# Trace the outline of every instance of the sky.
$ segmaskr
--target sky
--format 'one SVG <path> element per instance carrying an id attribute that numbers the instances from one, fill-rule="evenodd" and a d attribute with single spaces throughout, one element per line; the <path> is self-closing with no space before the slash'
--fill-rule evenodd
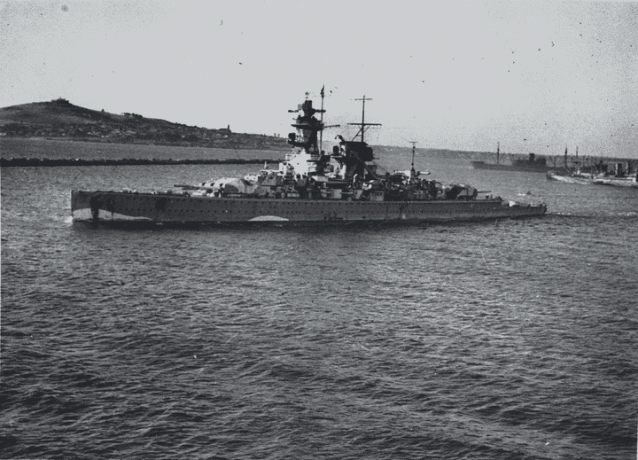
<path id="1" fill-rule="evenodd" d="M 204 1 L 174 0 L 17 1 L 0 1 L 0 107 L 64 98 L 78 106 L 115 113 L 132 112 L 146 117 L 208 128 L 230 127 L 232 131 L 286 136 L 293 131 L 291 110 L 308 97 L 319 108 L 321 88 L 325 86 L 325 123 L 339 126 L 324 131 L 324 139 L 355 136 L 357 130 L 347 122 L 361 122 L 361 97 L 366 96 L 365 120 L 383 125 L 367 129 L 366 140 L 374 144 L 443 149 L 495 152 L 498 143 L 502 152 L 561 155 L 567 147 L 572 154 L 578 146 L 580 155 L 638 158 L 638 2 L 482 1 L 293 1 Z"/>

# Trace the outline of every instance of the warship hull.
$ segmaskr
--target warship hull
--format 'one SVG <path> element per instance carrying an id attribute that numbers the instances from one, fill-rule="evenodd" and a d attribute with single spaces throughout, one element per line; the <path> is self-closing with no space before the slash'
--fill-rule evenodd
<path id="1" fill-rule="evenodd" d="M 126 223 L 131 224 L 184 226 L 203 225 L 242 225 L 267 224 L 299 226 L 356 223 L 412 223 L 468 221 L 541 216 L 546 212 L 546 205 L 527 205 L 504 201 L 499 198 L 489 198 L 477 200 L 444 200 L 382 201 L 280 198 L 216 197 L 173 194 L 143 193 L 111 191 L 73 191 L 71 198 L 73 220 L 105 225 Z"/>

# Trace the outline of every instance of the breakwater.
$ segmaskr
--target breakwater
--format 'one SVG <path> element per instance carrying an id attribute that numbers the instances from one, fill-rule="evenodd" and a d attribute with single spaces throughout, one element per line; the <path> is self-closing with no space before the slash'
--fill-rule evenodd
<path id="1" fill-rule="evenodd" d="M 73 166 L 102 166 L 125 165 L 200 165 L 235 164 L 253 164 L 276 163 L 282 160 L 276 159 L 152 159 L 63 159 L 29 158 L 12 158 L 8 159 L 2 158 L 0 161 L 0 167 L 50 167 Z"/>

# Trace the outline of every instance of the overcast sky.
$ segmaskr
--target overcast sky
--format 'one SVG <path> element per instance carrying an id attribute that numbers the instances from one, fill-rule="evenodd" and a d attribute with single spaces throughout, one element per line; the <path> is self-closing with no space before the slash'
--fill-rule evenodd
<path id="1" fill-rule="evenodd" d="M 308 91 L 316 106 L 320 105 L 319 89 L 325 84 L 326 123 L 337 124 L 360 121 L 362 95 L 372 99 L 366 103 L 366 121 L 382 123 L 381 127 L 368 129 L 370 143 L 409 146 L 415 140 L 418 147 L 494 151 L 499 141 L 503 152 L 534 152 L 553 155 L 578 148 L 581 155 L 638 157 L 638 2 L 590 2 L 370 1 L 125 1 L 0 1 L 0 107 L 65 98 L 75 105 L 114 113 L 131 112 L 148 117 L 209 128 L 229 127 L 236 132 L 288 135 L 293 116 L 286 111 L 297 107 Z M 342 133 L 355 135 L 344 128 L 332 128 L 323 138 Z"/>

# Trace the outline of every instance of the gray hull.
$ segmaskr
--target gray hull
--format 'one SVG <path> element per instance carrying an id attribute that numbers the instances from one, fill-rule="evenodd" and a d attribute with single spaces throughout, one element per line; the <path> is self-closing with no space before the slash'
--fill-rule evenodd
<path id="1" fill-rule="evenodd" d="M 546 212 L 546 205 L 512 205 L 497 198 L 474 200 L 383 201 L 318 200 L 287 198 L 206 197 L 175 194 L 159 194 L 106 191 L 72 191 L 72 213 L 75 220 L 98 223 L 135 222 L 154 224 L 188 225 L 245 224 L 315 225 L 365 222 L 376 223 L 392 223 L 448 222 L 541 216 Z"/>

